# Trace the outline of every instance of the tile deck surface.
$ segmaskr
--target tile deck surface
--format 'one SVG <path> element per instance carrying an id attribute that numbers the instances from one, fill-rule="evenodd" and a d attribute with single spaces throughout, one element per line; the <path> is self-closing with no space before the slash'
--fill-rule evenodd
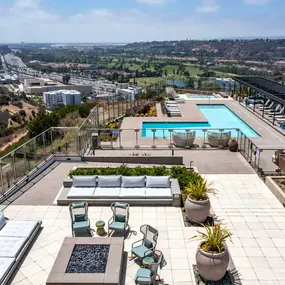
<path id="1" fill-rule="evenodd" d="M 210 197 L 213 209 L 219 221 L 227 225 L 233 234 L 233 244 L 228 244 L 234 263 L 239 273 L 243 285 L 263 285 L 267 284 L 278 285 L 285 284 L 285 210 L 279 202 L 257 175 L 253 174 L 218 174 L 216 175 L 206 175 L 207 179 L 214 182 L 214 186 L 218 191 L 218 195 Z M 198 241 L 191 239 L 198 229 L 194 227 L 184 227 L 183 219 L 180 208 L 166 207 L 131 207 L 130 212 L 130 221 L 131 231 L 125 242 L 125 251 L 129 253 L 133 242 L 141 238 L 139 227 L 144 224 L 149 224 L 159 230 L 158 244 L 157 249 L 163 251 L 168 264 L 160 273 L 167 285 L 195 285 L 192 266 L 195 262 L 195 257 Z M 43 228 L 29 252 L 18 269 L 11 284 L 24 285 L 40 285 L 45 283 L 65 236 L 71 236 L 70 222 L 68 207 L 45 205 L 38 206 L 32 205 L 10 205 L 4 211 L 6 217 L 13 220 L 19 219 L 24 220 L 41 219 L 43 223 Z M 107 221 L 112 215 L 110 207 L 97 207 L 89 207 L 89 215 L 92 227 L 94 230 L 96 221 L 101 220 Z M 122 284 L 134 284 L 134 277 L 139 266 L 135 261 L 127 261 L 124 267 Z"/>

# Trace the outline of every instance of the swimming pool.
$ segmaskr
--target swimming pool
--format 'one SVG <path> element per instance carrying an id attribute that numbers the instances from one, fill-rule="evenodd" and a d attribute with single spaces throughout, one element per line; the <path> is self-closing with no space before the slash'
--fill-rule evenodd
<path id="1" fill-rule="evenodd" d="M 195 130 L 196 129 L 209 128 L 220 129 L 233 128 L 240 129 L 246 136 L 251 137 L 259 137 L 259 135 L 233 112 L 228 108 L 224 105 L 197 105 L 199 109 L 203 114 L 208 121 L 208 123 L 184 122 L 143 122 L 142 127 L 143 131 L 142 132 L 142 137 L 152 137 L 153 135 L 151 129 L 157 129 L 155 136 L 160 137 L 169 136 L 169 132 L 166 130 L 158 130 L 161 129 L 181 129 L 181 131 L 185 131 L 185 129 Z M 196 131 L 196 136 L 200 137 L 204 137 L 204 132 L 201 130 Z M 236 130 L 231 130 L 232 136 L 236 136 L 237 134 Z"/>
<path id="2" fill-rule="evenodd" d="M 213 95 L 206 95 L 192 94 L 194 95 L 189 94 L 187 95 L 186 96 L 190 99 L 214 99 L 217 98 Z"/>

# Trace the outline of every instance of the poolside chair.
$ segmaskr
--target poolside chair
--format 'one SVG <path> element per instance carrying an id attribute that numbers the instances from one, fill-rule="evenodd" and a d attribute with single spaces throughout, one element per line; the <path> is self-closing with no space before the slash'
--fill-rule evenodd
<path id="1" fill-rule="evenodd" d="M 264 107 L 264 108 L 262 107 L 259 109 L 264 110 L 268 110 L 272 109 L 273 105 L 274 107 L 274 102 L 272 101 L 270 105 L 268 107 Z"/>
<path id="2" fill-rule="evenodd" d="M 196 132 L 194 131 L 190 131 L 192 132 L 172 132 L 172 136 L 173 142 L 176 147 L 189 147 L 193 146 L 194 140 L 195 140 Z"/>
<path id="3" fill-rule="evenodd" d="M 218 147 L 220 146 L 227 147 L 229 142 L 231 138 L 231 132 L 221 132 L 207 131 L 207 136 L 209 145 L 212 147 Z"/>
<path id="4" fill-rule="evenodd" d="M 122 202 L 113 202 L 111 205 L 111 210 L 112 208 L 113 215 L 108 222 L 108 236 L 113 232 L 123 232 L 125 236 L 126 231 L 129 229 L 129 223 L 128 225 L 129 219 L 129 204 Z"/>
<path id="5" fill-rule="evenodd" d="M 133 243 L 132 246 L 131 252 L 132 254 L 131 259 L 138 258 L 142 260 L 145 257 L 152 255 L 154 250 L 155 250 L 157 243 L 158 235 L 158 231 L 149 225 L 142 225 L 140 228 L 141 233 L 143 234 L 143 238 Z"/>
<path id="6" fill-rule="evenodd" d="M 139 268 L 136 273 L 135 280 L 135 284 L 142 285 L 147 285 L 156 284 L 156 281 L 162 281 L 158 273 L 158 269 L 162 269 L 163 267 L 167 265 L 162 252 L 156 249 L 153 253 L 153 263 L 152 263 L 147 267 L 149 268 Z"/>
<path id="7" fill-rule="evenodd" d="M 283 116 L 284 114 L 284 106 L 280 109 L 278 110 L 280 111 L 275 112 L 271 112 L 267 114 L 271 117 L 273 117 L 275 114 L 275 118 L 277 116 Z"/>
<path id="8" fill-rule="evenodd" d="M 282 105 L 278 104 L 275 106 L 275 107 L 269 110 L 265 110 L 265 113 L 268 114 L 273 114 L 275 111 L 275 113 L 279 111 L 280 108 L 282 108 Z"/>
<path id="9" fill-rule="evenodd" d="M 71 220 L 71 224 L 72 236 L 76 236 L 76 234 L 84 232 L 86 232 L 90 234 L 90 221 L 88 217 L 88 203 L 86 202 L 81 202 L 77 203 L 73 203 L 69 205 L 69 208 Z"/>
<path id="10" fill-rule="evenodd" d="M 261 109 L 266 108 L 270 105 L 271 101 L 272 100 L 268 99 L 267 100 L 264 105 L 265 106 L 259 107 L 259 109 L 263 110 Z"/>

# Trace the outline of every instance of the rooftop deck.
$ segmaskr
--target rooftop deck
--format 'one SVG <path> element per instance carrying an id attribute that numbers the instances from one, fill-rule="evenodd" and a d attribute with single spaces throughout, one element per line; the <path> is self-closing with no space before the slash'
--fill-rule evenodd
<path id="1" fill-rule="evenodd" d="M 233 244 L 228 244 L 233 261 L 243 285 L 251 284 L 274 284 L 279 285 L 284 284 L 285 277 L 285 212 L 284 208 L 256 174 L 209 174 L 202 172 L 208 180 L 214 182 L 214 186 L 218 191 L 218 197 L 210 196 L 212 207 L 218 220 L 226 224 L 233 233 Z M 45 284 L 64 237 L 71 236 L 70 221 L 68 207 L 64 207 L 53 205 L 53 201 L 58 192 L 64 178 L 75 163 L 60 163 L 35 180 L 33 186 L 4 210 L 5 216 L 12 220 L 17 219 L 25 220 L 34 219 L 41 219 L 43 223 L 43 228 L 15 275 L 11 284 L 24 285 L 33 285 Z M 161 274 L 165 280 L 164 284 L 175 285 L 195 285 L 192 266 L 195 262 L 195 254 L 198 242 L 191 239 L 197 229 L 196 227 L 185 227 L 180 208 L 166 207 L 130 207 L 130 219 L 131 233 L 125 241 L 125 250 L 130 252 L 132 242 L 140 238 L 139 227 L 143 224 L 148 223 L 159 230 L 158 249 L 162 250 L 168 263 L 166 267 L 162 269 Z M 110 207 L 103 207 L 97 206 L 89 208 L 89 215 L 91 222 L 91 228 L 95 228 L 96 221 L 101 220 L 107 221 L 112 215 Z M 122 284 L 134 284 L 134 278 L 138 265 L 133 261 L 125 261 Z M 248 171 L 245 167 L 244 172 Z"/>

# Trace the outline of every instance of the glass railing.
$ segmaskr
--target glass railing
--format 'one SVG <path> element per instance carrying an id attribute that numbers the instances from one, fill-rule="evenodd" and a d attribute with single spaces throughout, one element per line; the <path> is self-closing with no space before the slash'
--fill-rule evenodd
<path id="1" fill-rule="evenodd" d="M 57 154 L 64 155 L 78 154 L 77 137 L 77 128 L 51 128 L 30 140 L 11 152 L 1 158 L 0 159 L 0 185 L 1 189 L 0 196 L 5 194 L 10 188 L 16 185 L 24 179 L 24 178 L 46 162 L 47 162 L 50 157 Z"/>

